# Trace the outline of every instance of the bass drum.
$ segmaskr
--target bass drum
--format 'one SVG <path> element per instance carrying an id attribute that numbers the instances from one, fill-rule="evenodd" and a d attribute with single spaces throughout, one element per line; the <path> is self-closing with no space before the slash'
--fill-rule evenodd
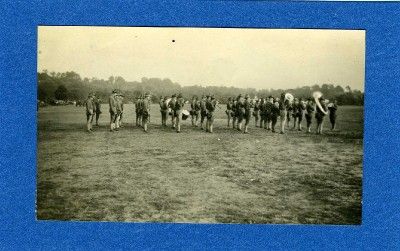
<path id="1" fill-rule="evenodd" d="M 183 110 L 182 113 L 182 120 L 186 120 L 190 115 L 190 112 L 186 110 Z"/>

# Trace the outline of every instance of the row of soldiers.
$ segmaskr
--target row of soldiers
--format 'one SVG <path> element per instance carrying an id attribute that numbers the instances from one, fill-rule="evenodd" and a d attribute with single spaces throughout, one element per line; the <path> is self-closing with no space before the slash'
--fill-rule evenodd
<path id="1" fill-rule="evenodd" d="M 334 130 L 336 125 L 336 119 L 337 101 L 335 101 L 327 107 L 324 97 L 320 97 L 318 101 L 320 105 L 316 105 L 312 98 L 308 98 L 305 102 L 302 98 L 299 99 L 295 97 L 293 101 L 286 98 L 285 93 L 281 93 L 281 97 L 274 97 L 270 96 L 264 98 L 251 100 L 247 94 L 244 98 L 240 95 L 236 98 L 228 98 L 226 113 L 228 117 L 228 127 L 230 127 L 230 122 L 232 119 L 232 126 L 240 131 L 242 130 L 242 122 L 245 121 L 244 133 L 247 133 L 251 115 L 253 115 L 255 119 L 255 126 L 275 132 L 275 127 L 279 117 L 280 119 L 280 133 L 284 135 L 286 125 L 289 125 L 292 116 L 293 120 L 293 128 L 302 131 L 302 123 L 304 116 L 306 119 L 307 128 L 306 132 L 310 134 L 312 119 L 315 113 L 315 118 L 317 122 L 317 134 L 322 134 L 322 129 L 324 116 L 327 115 L 329 110 L 330 121 L 332 125 L 331 130 Z"/>
<path id="2" fill-rule="evenodd" d="M 167 127 L 167 119 L 169 115 L 171 119 L 172 128 L 175 129 L 179 133 L 181 130 L 181 126 L 182 120 L 186 119 L 190 114 L 193 127 L 194 126 L 197 127 L 199 118 L 200 116 L 200 123 L 201 129 L 211 133 L 213 132 L 213 126 L 215 115 L 215 111 L 218 105 L 218 102 L 213 95 L 203 96 L 201 100 L 198 100 L 197 96 L 194 96 L 191 102 L 191 110 L 189 114 L 185 114 L 184 105 L 190 102 L 189 101 L 185 101 L 181 94 L 173 94 L 171 98 L 167 97 L 160 97 L 160 103 L 159 103 L 161 115 L 162 120 L 161 121 L 162 126 Z M 205 121 L 205 127 L 203 126 Z"/>
<path id="3" fill-rule="evenodd" d="M 331 130 L 335 129 L 337 104 L 336 100 L 328 109 L 323 97 L 319 98 L 320 106 L 315 104 L 314 100 L 311 98 L 305 101 L 301 99 L 294 98 L 293 102 L 285 97 L 285 93 L 282 93 L 281 97 L 273 97 L 271 96 L 259 99 L 250 99 L 249 95 L 234 97 L 229 98 L 226 107 L 226 111 L 228 122 L 228 126 L 247 133 L 251 117 L 255 117 L 255 126 L 276 132 L 275 128 L 279 117 L 280 119 L 280 133 L 285 133 L 285 126 L 289 124 L 292 117 L 293 119 L 293 128 L 301 131 L 303 118 L 306 117 L 307 127 L 307 132 L 311 132 L 311 125 L 314 114 L 317 122 L 317 134 L 322 133 L 322 124 L 324 116 L 329 113 L 332 126 Z M 192 126 L 197 127 L 200 119 L 200 129 L 212 133 L 216 109 L 221 108 L 213 95 L 203 95 L 200 100 L 197 96 L 193 96 L 191 101 L 185 101 L 181 94 L 175 95 L 175 94 L 170 97 L 160 97 L 161 125 L 167 127 L 167 119 L 170 115 L 172 127 L 179 133 L 181 130 L 181 124 L 183 119 L 190 115 Z M 122 127 L 123 109 L 123 101 L 124 97 L 121 92 L 114 89 L 109 98 L 110 126 L 110 131 L 115 131 Z M 148 132 L 148 124 L 150 121 L 150 111 L 151 103 L 150 94 L 146 93 L 135 101 L 136 125 L 143 127 L 144 132 Z M 101 113 L 101 100 L 94 93 L 90 93 L 86 103 L 87 123 L 87 130 L 91 132 L 94 115 L 96 115 L 96 125 L 98 125 L 98 120 Z M 190 103 L 190 110 L 189 114 L 185 114 L 184 107 L 186 103 Z M 244 129 L 242 129 L 244 123 Z"/>

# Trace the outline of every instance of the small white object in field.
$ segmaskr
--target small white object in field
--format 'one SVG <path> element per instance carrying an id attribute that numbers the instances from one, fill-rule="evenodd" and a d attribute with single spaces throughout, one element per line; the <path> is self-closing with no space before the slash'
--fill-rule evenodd
<path id="1" fill-rule="evenodd" d="M 220 141 L 220 138 L 218 138 L 218 141 Z"/>

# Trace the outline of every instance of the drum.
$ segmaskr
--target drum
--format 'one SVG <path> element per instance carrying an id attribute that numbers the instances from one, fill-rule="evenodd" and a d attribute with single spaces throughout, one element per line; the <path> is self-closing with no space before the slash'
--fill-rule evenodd
<path id="1" fill-rule="evenodd" d="M 182 113 L 182 120 L 186 120 L 190 115 L 190 112 L 186 110 L 183 110 Z"/>

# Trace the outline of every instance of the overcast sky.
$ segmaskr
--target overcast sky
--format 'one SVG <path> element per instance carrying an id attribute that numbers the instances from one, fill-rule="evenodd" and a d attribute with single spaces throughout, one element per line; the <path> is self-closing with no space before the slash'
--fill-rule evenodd
<path id="1" fill-rule="evenodd" d="M 97 27 L 41 26 L 38 30 L 38 71 L 45 69 L 58 72 L 75 71 L 83 77 L 93 77 L 106 79 L 110 76 L 121 76 L 128 81 L 139 81 L 143 77 L 168 78 L 182 85 L 218 85 L 241 87 L 286 89 L 300 86 L 326 83 L 348 85 L 354 89 L 364 90 L 365 62 L 365 31 L 336 30 L 272 29 L 194 28 L 147 28 L 125 27 Z"/>

